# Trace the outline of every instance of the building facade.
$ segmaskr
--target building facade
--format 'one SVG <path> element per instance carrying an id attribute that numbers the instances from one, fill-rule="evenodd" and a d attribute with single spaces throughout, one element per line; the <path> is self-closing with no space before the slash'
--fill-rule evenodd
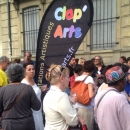
<path id="1" fill-rule="evenodd" d="M 76 57 L 79 58 L 91 59 L 96 55 L 101 55 L 106 65 L 112 63 L 119 61 L 120 56 L 124 56 L 129 57 L 130 47 L 130 0 L 92 0 L 94 7 L 94 17 L 93 24 L 76 53 Z M 5 55 L 13 59 L 17 57 L 23 58 L 24 52 L 29 51 L 32 53 L 34 60 L 35 58 L 37 41 L 37 37 L 40 23 L 45 11 L 52 0 L 0 0 L 0 56 Z"/>

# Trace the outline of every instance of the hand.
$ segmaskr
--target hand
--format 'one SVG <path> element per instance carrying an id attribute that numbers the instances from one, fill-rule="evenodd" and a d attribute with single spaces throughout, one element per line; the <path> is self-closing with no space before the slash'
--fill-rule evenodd
<path id="1" fill-rule="evenodd" d="M 47 89 L 47 84 L 44 85 L 40 87 L 42 92 L 45 92 L 48 88 Z"/>
<path id="2" fill-rule="evenodd" d="M 97 91 L 98 90 L 98 86 L 94 86 L 94 90 Z"/>
<path id="3" fill-rule="evenodd" d="M 69 98 L 72 103 L 75 104 L 77 101 L 76 93 L 71 91 L 70 94 Z"/>
<path id="4" fill-rule="evenodd" d="M 79 116 L 78 115 L 78 119 L 81 124 L 81 125 L 85 125 L 85 122 L 83 118 Z"/>
<path id="5" fill-rule="evenodd" d="M 75 96 L 69 96 L 70 101 L 74 104 L 77 102 L 77 97 Z"/>

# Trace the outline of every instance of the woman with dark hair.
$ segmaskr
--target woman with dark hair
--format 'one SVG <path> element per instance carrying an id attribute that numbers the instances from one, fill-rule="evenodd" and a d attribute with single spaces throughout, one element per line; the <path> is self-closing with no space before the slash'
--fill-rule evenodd
<path id="1" fill-rule="evenodd" d="M 83 71 L 83 66 L 79 64 L 78 64 L 74 67 L 74 71 L 75 77 L 82 75 Z"/>
<path id="2" fill-rule="evenodd" d="M 84 83 L 85 83 L 88 88 L 89 96 L 90 100 L 91 99 L 95 96 L 96 92 L 94 86 L 94 82 L 92 77 L 91 76 L 94 69 L 94 65 L 92 61 L 90 60 L 85 62 L 84 63 L 83 71 L 82 75 L 76 77 L 75 81 L 83 81 L 85 79 Z M 79 115 L 85 120 L 85 124 L 87 125 L 88 130 L 94 130 L 93 125 L 94 127 L 94 117 L 93 110 L 93 106 L 92 102 L 88 105 L 84 105 L 78 102 L 75 104 L 75 108 L 76 107 L 78 111 L 78 115 Z"/>
<path id="3" fill-rule="evenodd" d="M 94 77 L 95 85 L 99 87 L 104 81 L 104 77 L 103 72 L 104 74 L 105 66 L 103 60 L 101 56 L 95 56 L 94 61 L 94 66 L 95 64 L 94 70 L 92 75 L 93 79 Z"/>
<path id="4" fill-rule="evenodd" d="M 2 121 L 1 120 L 2 129 L 5 130 L 35 130 L 34 120 L 32 115 L 32 111 L 31 109 L 35 110 L 39 110 L 41 106 L 40 102 L 36 96 L 35 92 L 34 91 L 30 85 L 26 85 L 22 83 L 21 82 L 24 76 L 24 70 L 22 65 L 18 64 L 12 64 L 7 68 L 6 72 L 10 82 L 10 84 L 1 88 L 0 91 L 0 112 L 2 112 L 3 111 L 1 119 Z"/>
<path id="5" fill-rule="evenodd" d="M 17 63 L 21 64 L 21 62 L 20 58 L 15 58 L 12 63 Z"/>
<path id="6" fill-rule="evenodd" d="M 121 56 L 119 60 L 119 63 L 123 64 L 127 63 L 125 62 L 127 61 L 125 56 Z"/>
<path id="7" fill-rule="evenodd" d="M 32 63 L 26 63 L 22 66 L 25 68 L 25 77 L 21 82 L 32 86 L 33 89 L 36 94 L 38 99 L 41 101 L 41 91 L 39 87 L 38 87 L 34 81 L 34 79 L 33 79 L 35 75 L 35 71 L 34 64 Z M 38 110 L 40 111 L 31 110 L 33 111 L 33 115 L 35 124 L 35 129 L 38 130 L 44 130 L 43 120 L 42 113 L 42 109 Z"/>
<path id="8" fill-rule="evenodd" d="M 74 70 L 74 74 L 71 78 L 70 76 L 70 86 L 72 87 L 74 83 L 76 77 L 81 75 L 83 72 L 83 66 L 79 64 L 76 64 L 73 70 Z"/>
<path id="9" fill-rule="evenodd" d="M 127 57 L 127 58 L 126 62 L 129 68 L 130 68 L 130 57 Z"/>

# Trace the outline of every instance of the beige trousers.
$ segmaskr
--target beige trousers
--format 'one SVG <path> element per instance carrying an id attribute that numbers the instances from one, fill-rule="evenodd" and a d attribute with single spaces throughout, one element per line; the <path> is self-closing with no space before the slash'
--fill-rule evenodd
<path id="1" fill-rule="evenodd" d="M 84 119 L 88 130 L 94 130 L 94 117 L 93 108 L 78 108 L 78 115 L 82 117 Z"/>

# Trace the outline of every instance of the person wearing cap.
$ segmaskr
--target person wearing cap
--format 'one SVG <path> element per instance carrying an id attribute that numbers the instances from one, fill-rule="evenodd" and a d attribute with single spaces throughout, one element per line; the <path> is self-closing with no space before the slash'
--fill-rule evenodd
<path id="1" fill-rule="evenodd" d="M 104 90 L 97 94 L 95 98 L 95 104 L 94 109 L 95 119 L 97 123 L 100 130 L 130 130 L 130 106 L 125 96 L 120 93 L 123 91 L 124 91 L 126 82 L 125 75 L 124 71 L 123 73 L 123 68 L 117 65 L 109 65 L 106 69 L 105 74 L 106 82 L 108 85 L 108 87 Z"/>
<path id="2" fill-rule="evenodd" d="M 122 67 L 123 72 L 126 73 L 128 72 L 129 68 L 127 65 L 119 63 L 119 62 L 115 63 L 114 65 Z M 108 83 L 107 85 L 104 81 L 99 88 L 97 92 L 97 93 L 101 91 L 106 89 L 108 87 Z M 128 97 L 124 91 L 120 93 L 124 94 L 126 97 L 127 99 Z"/>

